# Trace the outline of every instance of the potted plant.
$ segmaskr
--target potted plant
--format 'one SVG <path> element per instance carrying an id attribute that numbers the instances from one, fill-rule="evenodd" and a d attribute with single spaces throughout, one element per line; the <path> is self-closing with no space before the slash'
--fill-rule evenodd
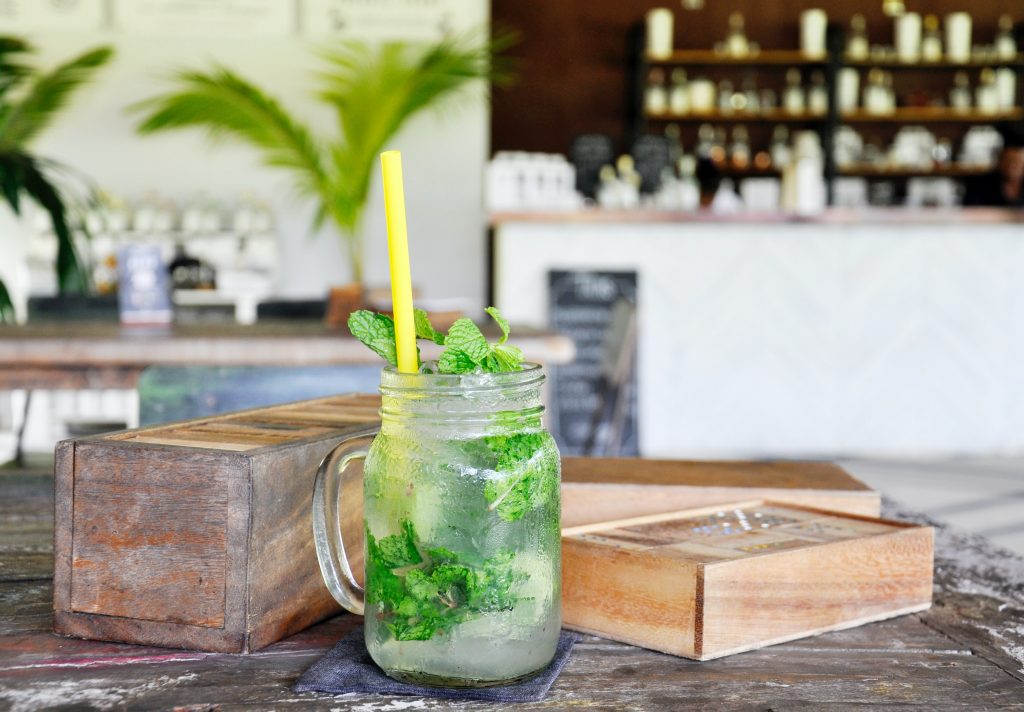
<path id="1" fill-rule="evenodd" d="M 327 68 L 318 74 L 321 84 L 317 96 L 335 109 L 340 126 L 337 137 L 319 137 L 266 92 L 227 67 L 219 66 L 207 71 L 182 71 L 176 75 L 177 88 L 145 101 L 136 107 L 146 112 L 137 130 L 144 134 L 189 127 L 203 128 L 213 138 L 227 137 L 250 145 L 262 153 L 264 164 L 291 172 L 297 194 L 317 201 L 314 230 L 329 220 L 338 230 L 346 248 L 353 284 L 332 292 L 332 302 L 342 301 L 343 307 L 333 303 L 327 320 L 342 323 L 363 301 L 364 264 L 360 227 L 378 154 L 414 115 L 449 98 L 477 80 L 496 80 L 495 59 L 508 42 L 506 38 L 485 42 L 450 38 L 426 46 L 394 42 L 373 46 L 353 41 L 322 54 Z"/>
<path id="2" fill-rule="evenodd" d="M 36 156 L 31 150 L 31 143 L 48 126 L 77 89 L 92 77 L 95 71 L 109 61 L 114 52 L 108 47 L 93 49 L 61 65 L 45 74 L 23 63 L 24 57 L 34 50 L 28 43 L 14 37 L 0 37 L 0 198 L 15 214 L 19 214 L 23 196 L 33 200 L 49 215 L 58 244 L 56 264 L 57 282 L 61 295 L 83 295 L 87 289 L 88 277 L 76 251 L 69 223 L 69 208 L 65 193 L 54 179 L 54 174 L 63 169 L 56 162 Z M 14 308 L 10 293 L 0 279 L 0 323 L 14 322 Z"/>

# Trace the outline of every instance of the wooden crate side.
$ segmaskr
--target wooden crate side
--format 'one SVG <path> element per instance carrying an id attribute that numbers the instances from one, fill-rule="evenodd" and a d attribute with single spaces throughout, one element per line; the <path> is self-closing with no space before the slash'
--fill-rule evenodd
<path id="1" fill-rule="evenodd" d="M 55 481 L 54 518 L 54 564 L 53 603 L 55 611 L 70 610 L 72 566 L 73 516 L 73 497 L 75 457 L 75 441 L 66 439 L 55 446 Z"/>
<path id="2" fill-rule="evenodd" d="M 240 631 L 230 631 L 222 629 L 163 622 L 147 621 L 100 615 L 60 611 L 56 611 L 54 617 L 54 630 L 64 636 L 92 639 L 127 642 L 135 644 L 226 653 L 240 653 L 244 651 L 244 633 Z"/>
<path id="3" fill-rule="evenodd" d="M 562 481 L 562 526 L 573 526 L 631 517 L 652 513 L 668 512 L 729 503 L 744 499 L 767 499 L 790 504 L 816 507 L 840 512 L 875 517 L 880 513 L 881 498 L 878 492 L 868 490 L 784 489 L 707 485 L 709 486 L 591 483 Z"/>
<path id="4" fill-rule="evenodd" d="M 569 628 L 676 655 L 691 657 L 695 655 L 698 596 L 698 574 L 696 563 L 679 560 L 670 561 L 641 551 L 617 549 L 591 543 L 575 538 L 563 538 L 563 624 Z"/>
<path id="5" fill-rule="evenodd" d="M 245 470 L 245 458 L 230 453 L 175 449 L 172 458 L 165 449 L 110 442 L 93 441 L 76 444 L 73 501 L 72 563 L 70 609 L 77 612 L 216 628 L 225 626 L 225 597 L 227 590 L 227 548 L 230 469 Z"/>
<path id="6" fill-rule="evenodd" d="M 704 598 L 701 646 L 696 657 L 706 660 L 832 630 L 846 628 L 927 608 L 932 598 L 933 530 L 929 527 L 908 527 L 889 533 L 823 544 L 818 546 L 704 565 Z"/>
<path id="7" fill-rule="evenodd" d="M 248 569 L 249 593 L 248 609 L 249 650 L 257 650 L 338 612 L 340 608 L 331 596 L 322 580 L 313 540 L 311 508 L 314 479 L 321 461 L 340 440 L 342 436 L 336 433 L 319 441 L 281 447 L 267 453 L 254 457 L 251 528 Z M 350 553 L 353 570 L 362 573 L 363 530 L 362 517 L 362 482 L 358 471 L 350 489 L 343 492 L 343 497 L 354 506 L 346 508 L 349 517 L 343 525 L 343 534 Z M 367 446 L 376 428 L 357 425 L 347 428 L 350 434 L 367 433 Z"/>

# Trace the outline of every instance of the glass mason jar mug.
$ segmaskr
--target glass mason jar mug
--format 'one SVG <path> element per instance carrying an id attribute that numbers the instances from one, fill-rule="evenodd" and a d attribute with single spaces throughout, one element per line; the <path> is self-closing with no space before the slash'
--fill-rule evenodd
<path id="1" fill-rule="evenodd" d="M 324 461 L 317 476 L 313 512 L 315 541 L 321 570 L 332 595 L 349 611 L 364 615 L 365 642 L 370 656 L 389 676 L 404 681 L 438 686 L 471 687 L 504 684 L 525 678 L 544 669 L 554 656 L 561 625 L 560 460 L 554 440 L 542 425 L 541 387 L 545 377 L 540 366 L 528 363 L 518 372 L 451 375 L 400 373 L 390 366 L 381 373 L 381 429 L 367 449 L 367 437 L 354 437 L 342 442 Z M 365 592 L 355 581 L 344 551 L 338 515 L 350 503 L 338 501 L 354 460 L 364 458 Z"/>

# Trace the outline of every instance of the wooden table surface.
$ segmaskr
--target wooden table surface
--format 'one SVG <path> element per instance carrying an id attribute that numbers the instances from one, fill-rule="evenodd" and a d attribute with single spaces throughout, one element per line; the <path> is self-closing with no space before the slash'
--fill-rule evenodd
<path id="1" fill-rule="evenodd" d="M 163 327 L 127 327 L 105 323 L 45 323 L 14 327 L 0 327 L 0 388 L 133 388 L 140 370 L 151 365 L 301 366 L 379 363 L 379 358 L 346 332 L 327 328 L 316 320 L 264 321 L 255 325 L 198 325 Z M 522 349 L 528 360 L 549 364 L 559 364 L 571 361 L 575 354 L 572 339 L 552 332 L 516 327 L 510 341 Z M 436 356 L 433 344 L 423 344 L 424 357 Z"/>
<path id="2" fill-rule="evenodd" d="M 1024 560 L 983 540 L 939 527 L 937 531 L 935 604 L 930 611 L 703 663 L 689 661 L 594 637 L 584 637 L 546 701 L 515 709 L 672 710 L 856 709 L 871 705 L 888 708 L 934 710 L 1024 709 Z M 385 711 L 389 710 L 498 709 L 489 704 L 375 696 L 330 696 L 289 690 L 298 676 L 359 620 L 345 614 L 249 656 L 215 654 L 65 639 L 52 635 L 52 478 L 49 474 L 0 470 L 0 709 L 236 710 L 240 709 Z M 887 516 L 920 519 L 887 505 Z"/>

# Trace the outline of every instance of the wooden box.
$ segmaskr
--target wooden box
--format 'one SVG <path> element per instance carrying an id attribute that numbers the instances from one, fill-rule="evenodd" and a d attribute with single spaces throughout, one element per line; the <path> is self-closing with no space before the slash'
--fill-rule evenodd
<path id="1" fill-rule="evenodd" d="M 245 652 L 259 649 L 339 611 L 321 579 L 312 537 L 311 506 L 314 477 L 320 461 L 346 434 L 375 432 L 379 399 L 369 396 L 340 396 L 150 428 L 65 441 L 56 450 L 54 625 L 56 632 L 69 636 L 225 652 Z M 354 552 L 362 551 L 361 490 L 343 493 L 357 503 L 344 527 Z M 361 562 L 353 561 L 354 570 L 361 571 Z"/>
<path id="2" fill-rule="evenodd" d="M 828 631 L 846 628 L 928 608 L 932 599 L 933 529 L 927 527 L 764 501 L 719 506 L 563 529 L 563 619 L 566 627 L 697 660 L 706 660 Z"/>
<path id="3" fill-rule="evenodd" d="M 818 462 L 684 461 L 621 458 L 589 458 L 565 457 L 562 470 L 562 526 L 571 526 L 746 500 L 765 499 L 872 517 L 880 515 L 880 495 L 835 465 Z"/>

